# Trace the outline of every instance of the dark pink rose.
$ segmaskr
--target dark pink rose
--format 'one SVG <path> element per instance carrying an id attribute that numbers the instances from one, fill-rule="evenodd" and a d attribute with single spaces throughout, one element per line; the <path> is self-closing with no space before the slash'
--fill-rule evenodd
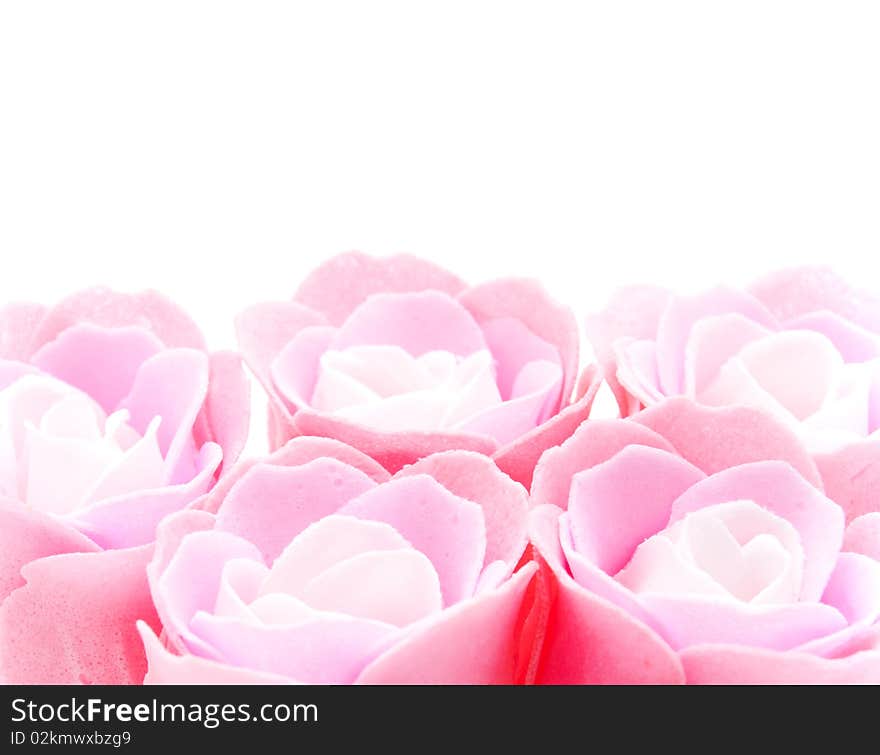
<path id="1" fill-rule="evenodd" d="M 30 304 L 9 305 L 0 312 L 0 607 L 0 675 L 6 682 L 137 682 L 144 676 L 145 661 L 134 623 L 139 618 L 156 624 L 144 571 L 160 519 L 184 508 L 211 489 L 223 469 L 233 462 L 243 447 L 248 427 L 249 390 L 237 355 L 207 352 L 200 331 L 178 307 L 155 292 L 129 295 L 93 288 L 74 295 L 50 309 Z"/>
<path id="2" fill-rule="evenodd" d="M 880 513 L 857 517 L 846 529 L 843 509 L 822 493 L 816 469 L 791 429 L 761 410 L 744 407 L 706 408 L 684 399 L 669 399 L 626 420 L 589 420 L 565 443 L 544 453 L 536 467 L 532 489 L 531 538 L 543 567 L 535 610 L 543 620 L 530 680 L 545 683 L 811 683 L 880 682 Z"/>
<path id="3" fill-rule="evenodd" d="M 654 287 L 633 287 L 621 290 L 604 311 L 588 319 L 587 331 L 625 415 L 669 396 L 684 395 L 709 406 L 744 405 L 763 410 L 795 429 L 815 457 L 829 496 L 845 508 L 848 520 L 878 508 L 876 491 L 880 485 L 880 298 L 853 288 L 826 268 L 801 268 L 779 272 L 762 279 L 745 292 L 723 286 L 695 296 L 679 296 Z"/>
<path id="4" fill-rule="evenodd" d="M 292 301 L 258 304 L 239 316 L 237 325 L 241 352 L 270 397 L 270 436 L 273 448 L 298 435 L 334 437 L 364 451 L 392 472 L 428 454 L 449 449 L 466 449 L 494 456 L 500 468 L 527 486 L 541 451 L 565 439 L 587 415 L 598 383 L 594 369 L 585 374 L 571 404 L 578 368 L 578 331 L 572 312 L 553 301 L 535 281 L 506 278 L 470 288 L 451 274 L 427 262 L 405 255 L 379 259 L 353 253 L 336 257 L 315 270 L 300 287 Z"/>
<path id="5" fill-rule="evenodd" d="M 468 451 L 448 451 L 427 457 L 393 475 L 361 452 L 332 439 L 303 437 L 293 440 L 262 462 L 243 464 L 202 501 L 203 510 L 189 510 L 169 517 L 161 526 L 155 554 L 148 571 L 153 596 L 164 627 L 164 643 L 144 623 L 141 627 L 149 663 L 146 683 L 511 683 L 522 675 L 526 657 L 519 649 L 525 595 L 536 569 L 530 563 L 514 573 L 526 546 L 527 493 L 485 457 Z"/>

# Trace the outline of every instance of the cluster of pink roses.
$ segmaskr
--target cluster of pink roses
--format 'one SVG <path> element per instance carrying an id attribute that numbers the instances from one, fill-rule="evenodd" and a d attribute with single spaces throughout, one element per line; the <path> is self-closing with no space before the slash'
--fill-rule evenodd
<path id="1" fill-rule="evenodd" d="M 470 287 L 448 272 L 416 258 L 345 254 L 321 266 L 302 283 L 292 301 L 257 304 L 236 319 L 240 354 L 208 352 L 199 330 L 176 306 L 158 294 L 123 295 L 102 289 L 82 292 L 49 309 L 22 303 L 0 309 L 0 680 L 9 683 L 880 683 L 880 299 L 851 288 L 827 270 L 804 269 L 775 273 L 743 292 L 722 287 L 692 298 L 649 287 L 625 289 L 585 325 L 598 362 L 580 371 L 578 322 L 534 281 L 506 279 Z M 269 396 L 270 455 L 239 461 L 249 426 L 249 387 L 241 356 Z M 616 395 L 622 419 L 587 418 L 603 379 Z"/>

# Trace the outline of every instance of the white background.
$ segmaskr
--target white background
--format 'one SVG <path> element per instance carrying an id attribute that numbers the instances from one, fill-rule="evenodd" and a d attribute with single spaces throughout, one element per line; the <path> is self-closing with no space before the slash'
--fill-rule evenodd
<path id="1" fill-rule="evenodd" d="M 771 266 L 828 260 L 853 277 L 880 285 L 880 42 L 880 4 L 839 2 L 448 2 L 25 2 L 5 1 L 0 8 L 0 298 L 51 301 L 76 288 L 98 282 L 124 289 L 159 287 L 183 304 L 202 325 L 213 347 L 234 345 L 230 317 L 253 300 L 289 297 L 306 270 L 333 253 L 354 248 L 378 254 L 409 251 L 435 259 L 473 281 L 507 273 L 536 275 L 581 314 L 602 303 L 615 285 L 650 280 L 692 290 L 723 279 L 741 283 Z"/>

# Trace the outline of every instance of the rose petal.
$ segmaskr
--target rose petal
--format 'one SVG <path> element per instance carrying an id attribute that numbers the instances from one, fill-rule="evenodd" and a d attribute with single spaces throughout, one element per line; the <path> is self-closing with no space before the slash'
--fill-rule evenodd
<path id="1" fill-rule="evenodd" d="M 48 310 L 41 304 L 26 302 L 8 303 L 0 308 L 0 359 L 7 360 L 28 360 L 33 352 L 34 346 L 33 342 L 35 333 Z"/>
<path id="2" fill-rule="evenodd" d="M 836 451 L 815 454 L 815 461 L 821 475 L 827 495 L 844 509 L 848 522 L 862 515 L 879 510 L 877 492 L 880 488 L 880 438 L 869 438 L 865 440 L 850 444 Z"/>
<path id="3" fill-rule="evenodd" d="M 336 333 L 336 329 L 328 326 L 311 326 L 300 329 L 280 351 L 270 365 L 271 377 L 280 394 L 296 408 L 307 406 L 311 403 L 320 368 L 320 360 Z"/>
<path id="4" fill-rule="evenodd" d="M 880 356 L 880 337 L 868 330 L 830 311 L 818 311 L 803 314 L 788 321 L 784 324 L 787 329 L 811 330 L 822 334 L 829 339 L 846 362 L 865 362 Z"/>
<path id="5" fill-rule="evenodd" d="M 880 563 L 869 557 L 858 553 L 841 553 L 822 597 L 823 602 L 836 608 L 844 615 L 850 624 L 862 623 L 871 624 L 880 617 Z"/>
<path id="6" fill-rule="evenodd" d="M 844 536 L 843 551 L 863 554 L 875 560 L 880 562 L 880 512 L 873 512 L 858 517 L 849 523 Z"/>

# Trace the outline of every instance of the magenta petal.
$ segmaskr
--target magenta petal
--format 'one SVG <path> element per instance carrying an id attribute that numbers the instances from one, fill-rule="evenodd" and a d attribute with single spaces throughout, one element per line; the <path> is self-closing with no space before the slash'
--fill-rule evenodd
<path id="1" fill-rule="evenodd" d="M 717 408 L 702 406 L 689 399 L 680 397 L 668 399 L 633 416 L 633 421 L 650 428 L 668 440 L 680 455 L 708 474 L 751 462 L 772 459 L 789 462 L 806 480 L 821 488 L 821 479 L 814 463 L 804 446 L 791 429 L 761 410 L 744 407 L 725 407 Z"/>
<path id="2" fill-rule="evenodd" d="M 334 349 L 343 349 L 354 346 L 371 345 L 397 345 L 415 357 L 430 351 L 441 350 L 464 356 L 487 348 L 482 332 L 466 309 L 454 299 L 444 293 L 433 291 L 414 293 L 394 294 L 376 294 L 357 307 L 339 329 L 330 345 Z"/>
<path id="3" fill-rule="evenodd" d="M 861 554 L 844 552 L 840 554 L 837 563 L 822 597 L 823 602 L 836 608 L 844 615 L 850 624 L 863 623 L 872 625 L 880 616 L 880 562 Z"/>
<path id="4" fill-rule="evenodd" d="M 562 508 L 567 507 L 573 477 L 577 472 L 594 466 L 609 459 L 629 445 L 642 445 L 673 452 L 672 446 L 663 438 L 651 430 L 633 422 L 622 420 L 593 420 L 581 424 L 574 434 L 560 445 L 549 449 L 542 455 L 535 469 L 531 490 L 533 505 L 551 503 Z"/>
<path id="5" fill-rule="evenodd" d="M 777 652 L 770 650 L 729 645 L 701 645 L 685 649 L 681 655 L 688 683 L 695 684 L 880 684 L 880 651 L 861 652 L 845 658 L 831 660 L 797 652 Z"/>
<path id="6" fill-rule="evenodd" d="M 418 550 L 428 556 L 438 573 L 445 605 L 450 606 L 472 595 L 485 560 L 486 546 L 486 531 L 482 510 L 476 503 L 456 496 L 431 477 L 424 475 L 397 478 L 360 496 L 341 509 L 339 513 L 389 523 Z"/>
<path id="7" fill-rule="evenodd" d="M 880 562 L 880 512 L 873 512 L 861 516 L 851 521 L 845 532 L 842 551 L 860 553 Z"/>
<path id="8" fill-rule="evenodd" d="M 161 341 L 149 331 L 138 327 L 128 327 L 111 329 L 83 323 L 65 330 L 54 340 L 42 346 L 32 358 L 33 364 L 42 370 L 82 390 L 94 399 L 108 414 L 113 412 L 131 389 L 138 371 L 143 363 L 163 348 Z"/>
<path id="9" fill-rule="evenodd" d="M 0 307 L 0 359 L 7 360 L 28 360 L 33 352 L 35 334 L 48 310 L 41 304 L 25 302 L 10 303 Z"/>
<path id="10" fill-rule="evenodd" d="M 158 622 L 146 581 L 145 566 L 151 554 L 151 547 L 89 553 L 69 553 L 31 561 L 22 571 L 26 584 L 10 594 L 0 608 L 0 677 L 5 683 L 56 684 L 92 683 L 103 684 L 139 684 L 146 669 L 143 647 L 135 623 L 140 619 L 157 628 Z"/>
<path id="11" fill-rule="evenodd" d="M 789 521 L 799 532 L 805 556 L 801 595 L 803 601 L 818 601 L 834 568 L 843 539 L 844 521 L 843 510 L 810 485 L 789 465 L 782 462 L 768 461 L 746 464 L 720 472 L 694 485 L 674 503 L 670 523 L 680 520 L 688 513 L 716 504 L 741 500 L 750 500 Z"/>
<path id="12" fill-rule="evenodd" d="M 464 451 L 451 451 L 426 457 L 396 474 L 397 478 L 423 474 L 429 475 L 455 495 L 477 503 L 482 509 L 486 530 L 486 552 L 484 561 L 487 565 L 497 560 L 503 561 L 513 568 L 522 555 L 527 541 L 528 496 L 524 488 L 499 470 L 491 460 L 482 455 Z"/>
<path id="13" fill-rule="evenodd" d="M 665 528 L 669 518 L 673 502 L 689 488 L 706 477 L 700 470 L 681 458 L 663 450 L 638 445 L 626 447 L 610 459 L 589 469 L 580 471 L 573 477 L 568 505 L 568 513 L 574 543 L 578 552 L 609 574 L 615 574 L 626 565 L 638 544 Z"/>
<path id="14" fill-rule="evenodd" d="M 204 350 L 205 345 L 203 336 L 191 318 L 178 306 L 159 292 L 149 290 L 134 294 L 120 293 L 101 286 L 77 292 L 63 300 L 47 312 L 34 336 L 33 348 L 38 348 L 43 344 L 53 340 L 63 331 L 80 323 L 87 323 L 106 328 L 117 328 L 135 326 L 150 330 L 166 347 Z"/>
<path id="15" fill-rule="evenodd" d="M 262 463 L 255 465 L 238 480 L 227 495 L 218 512 L 217 528 L 244 538 L 258 547 L 269 565 L 274 561 L 292 539 L 314 521 L 338 511 L 348 502 L 365 492 L 375 488 L 375 483 L 362 471 L 331 458 L 321 458 L 293 468 Z"/>
<path id="16" fill-rule="evenodd" d="M 513 684 L 516 680 L 516 672 L 520 661 L 518 657 L 521 610 L 526 590 L 534 575 L 534 566 L 528 565 L 499 587 L 470 600 L 462 602 L 423 622 L 366 667 L 357 679 L 357 684 Z"/>
<path id="17" fill-rule="evenodd" d="M 242 684 L 284 684 L 292 681 L 280 675 L 260 672 L 231 666 L 211 660 L 191 655 L 174 655 L 165 648 L 152 630 L 145 624 L 139 621 L 138 628 L 143 641 L 149 668 L 143 682 L 148 685 L 180 684 L 219 685 Z"/>
<path id="18" fill-rule="evenodd" d="M 0 602 L 13 590 L 25 583 L 19 571 L 30 562 L 43 557 L 70 552 L 91 552 L 99 550 L 96 544 L 62 521 L 26 506 L 16 501 L 0 501 Z"/>

